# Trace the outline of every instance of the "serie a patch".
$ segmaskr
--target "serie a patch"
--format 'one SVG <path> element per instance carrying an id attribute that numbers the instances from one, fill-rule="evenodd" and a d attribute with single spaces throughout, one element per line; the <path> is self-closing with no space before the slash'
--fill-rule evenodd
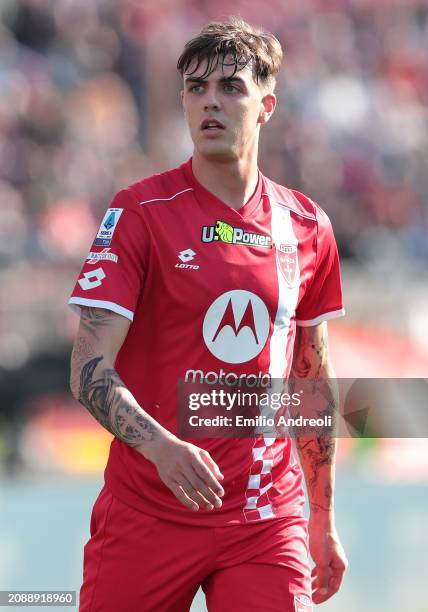
<path id="1" fill-rule="evenodd" d="M 123 211 L 123 208 L 109 208 L 106 212 L 102 221 L 96 237 L 94 243 L 95 246 L 110 247 L 112 237 L 116 228 L 121 215 Z"/>

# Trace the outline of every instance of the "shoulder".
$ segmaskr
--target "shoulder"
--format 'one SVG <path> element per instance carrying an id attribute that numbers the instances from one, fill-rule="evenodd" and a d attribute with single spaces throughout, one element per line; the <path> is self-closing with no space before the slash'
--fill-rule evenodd
<path id="1" fill-rule="evenodd" d="M 143 207 L 155 205 L 162 202 L 166 203 L 175 201 L 193 189 L 187 183 L 181 168 L 179 167 L 167 171 L 149 176 L 133 183 L 123 190 L 124 197 L 128 199 L 136 209 L 141 210 Z"/>
<path id="2" fill-rule="evenodd" d="M 268 193 L 273 203 L 289 210 L 297 216 L 314 221 L 318 226 L 327 227 L 331 224 L 326 213 L 319 204 L 306 195 L 298 191 L 278 184 L 271 180 L 264 177 Z"/>

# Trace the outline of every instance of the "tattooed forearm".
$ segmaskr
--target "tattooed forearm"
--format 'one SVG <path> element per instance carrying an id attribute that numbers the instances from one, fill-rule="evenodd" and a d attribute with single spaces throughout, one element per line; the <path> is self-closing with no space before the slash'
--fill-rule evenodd
<path id="1" fill-rule="evenodd" d="M 311 511 L 316 513 L 322 510 L 330 512 L 333 508 L 334 468 L 337 440 L 338 393 L 333 370 L 328 355 L 328 344 L 326 323 L 321 325 L 307 328 L 298 328 L 291 375 L 293 388 L 305 388 L 304 417 L 321 419 L 332 424 L 317 428 L 312 435 L 306 431 L 304 436 L 296 436 L 296 444 L 305 477 Z"/>
<path id="2" fill-rule="evenodd" d="M 154 440 L 163 429 L 160 424 L 142 409 L 115 369 L 114 364 L 118 353 L 126 337 L 130 324 L 124 317 L 105 309 L 82 306 L 79 330 L 72 354 L 70 383 L 73 394 L 105 429 L 130 446 L 136 448 L 151 440 Z"/>
<path id="3" fill-rule="evenodd" d="M 139 406 L 132 402 L 131 395 L 120 377 L 114 369 L 98 367 L 103 359 L 102 355 L 89 360 L 81 369 L 78 399 L 102 426 L 124 442 L 133 447 L 139 446 L 142 442 L 154 439 L 156 432 L 155 422 L 145 415 Z"/>
<path id="4" fill-rule="evenodd" d="M 78 336 L 74 345 L 71 358 L 71 376 L 70 385 L 74 395 L 78 392 L 80 380 L 80 371 L 84 364 L 90 359 L 93 354 L 93 347 L 85 336 Z"/>
<path id="5" fill-rule="evenodd" d="M 112 428 L 112 433 L 129 444 L 135 446 L 146 440 L 153 440 L 156 433 L 156 430 L 149 420 L 132 408 L 126 400 L 119 399 L 116 405 L 116 411 L 113 417 Z"/>
<path id="6" fill-rule="evenodd" d="M 311 510 L 316 512 L 320 509 L 327 510 L 331 510 L 333 505 L 332 473 L 321 470 L 322 466 L 333 466 L 334 462 L 336 447 L 336 439 L 332 437 L 326 437 L 322 436 L 313 438 L 297 438 L 296 442 L 304 473 L 307 486 Z"/>

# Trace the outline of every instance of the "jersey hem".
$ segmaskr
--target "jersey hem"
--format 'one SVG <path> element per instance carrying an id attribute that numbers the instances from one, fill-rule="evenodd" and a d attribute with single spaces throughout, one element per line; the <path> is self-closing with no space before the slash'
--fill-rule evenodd
<path id="1" fill-rule="evenodd" d="M 240 516 L 243 510 L 237 510 L 229 511 L 220 515 L 209 516 L 209 513 L 200 513 L 197 519 L 191 510 L 187 518 L 184 513 L 178 512 L 174 513 L 172 508 L 161 508 L 159 504 L 155 504 L 148 502 L 142 498 L 131 493 L 113 476 L 108 471 L 108 465 L 104 476 L 104 483 L 106 488 L 110 493 L 124 504 L 133 509 L 155 518 L 177 524 L 199 527 L 209 527 L 214 528 L 231 526 L 260 524 L 292 517 L 304 517 L 304 501 L 286 504 L 280 509 L 276 509 L 277 514 L 267 518 L 259 518 L 256 520 L 246 521 Z"/>
<path id="2" fill-rule="evenodd" d="M 345 315 L 345 309 L 343 308 L 338 310 L 332 311 L 322 314 L 315 318 L 310 320 L 296 320 L 296 325 L 304 327 L 313 326 L 326 321 L 336 318 L 338 318 Z"/>
<path id="3" fill-rule="evenodd" d="M 78 314 L 81 312 L 79 306 L 89 306 L 99 308 L 103 308 L 112 311 L 125 317 L 132 322 L 134 317 L 134 313 L 130 310 L 123 307 L 113 302 L 101 300 L 84 298 L 77 297 L 73 297 L 69 300 L 68 304 L 72 310 Z"/>

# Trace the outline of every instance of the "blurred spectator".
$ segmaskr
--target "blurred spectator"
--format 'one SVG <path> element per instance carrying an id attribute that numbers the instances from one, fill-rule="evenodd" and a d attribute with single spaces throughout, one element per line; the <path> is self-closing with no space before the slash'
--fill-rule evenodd
<path id="1" fill-rule="evenodd" d="M 161 2 L 57 0 L 22 0 L 3 2 L 0 14 L 0 136 L 0 190 L 2 205 L 2 233 L 9 236 L 0 247 L 0 265 L 7 266 L 23 257 L 45 260 L 54 266 L 67 260 L 75 266 L 89 244 L 94 225 L 114 192 L 127 182 L 176 163 L 191 152 L 179 102 L 175 61 L 184 41 L 207 19 L 226 16 L 230 9 L 228 3 L 192 0 Z M 318 199 L 332 218 L 343 257 L 363 262 L 370 258 L 365 238 L 371 239 L 373 227 L 388 229 L 391 249 L 408 258 L 427 259 L 428 249 L 422 237 L 427 228 L 427 173 L 422 170 L 428 158 L 428 56 L 425 51 L 428 40 L 428 4 L 423 0 L 328 0 L 276 2 L 267 17 L 261 3 L 237 2 L 234 11 L 275 31 L 285 47 L 285 66 L 278 87 L 279 109 L 264 133 L 262 162 L 265 173 Z M 82 228 L 81 241 L 68 237 L 72 226 Z M 63 236 L 64 249 L 52 236 Z"/>
<path id="2" fill-rule="evenodd" d="M 64 306 L 102 214 L 114 193 L 128 183 L 183 161 L 192 151 L 179 100 L 180 81 L 174 65 L 185 41 L 209 19 L 226 17 L 232 9 L 226 0 L 22 0 L 4 0 L 0 6 L 0 366 L 9 371 L 23 367 L 33 354 L 69 342 L 76 325 Z M 236 0 L 232 11 L 275 32 L 285 49 L 284 67 L 277 88 L 279 104 L 273 119 L 262 131 L 261 169 L 273 179 L 300 190 L 319 201 L 331 217 L 343 261 L 394 276 L 401 272 L 416 277 L 428 262 L 428 112 L 428 3 L 424 0 L 272 0 L 267 11 L 265 3 Z"/>

